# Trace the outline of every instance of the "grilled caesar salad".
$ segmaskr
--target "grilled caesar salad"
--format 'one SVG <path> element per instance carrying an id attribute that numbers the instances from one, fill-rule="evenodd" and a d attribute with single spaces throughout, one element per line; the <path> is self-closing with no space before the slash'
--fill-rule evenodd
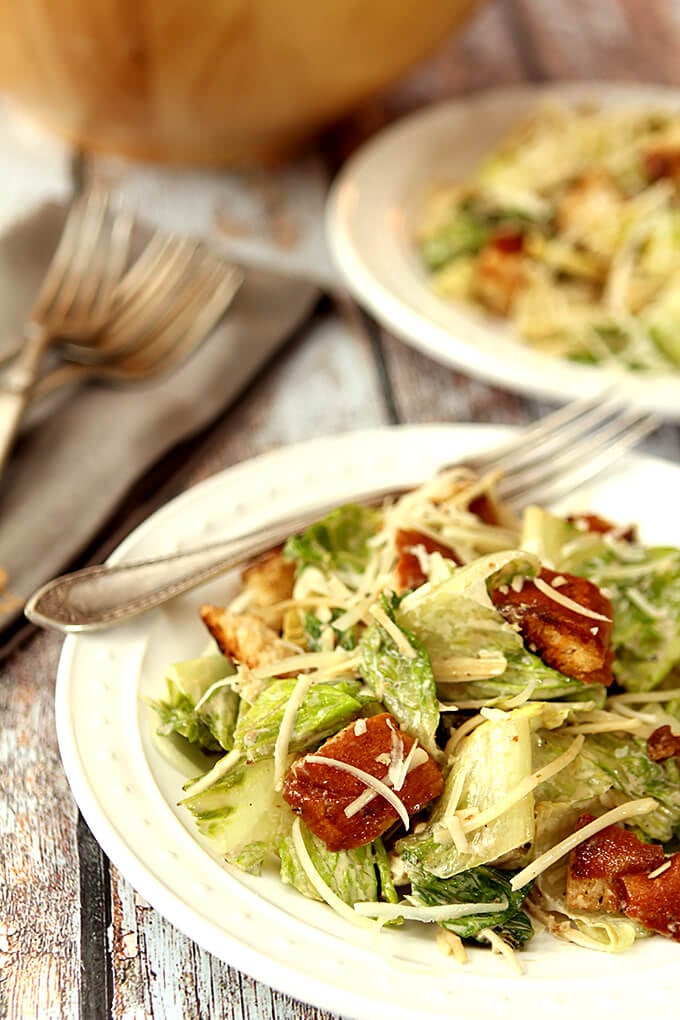
<path id="1" fill-rule="evenodd" d="M 680 550 L 642 545 L 633 528 L 590 515 L 566 518 L 532 506 L 518 520 L 495 495 L 495 480 L 456 467 L 381 508 L 351 504 L 341 507 L 246 568 L 240 593 L 227 605 L 203 605 L 200 611 L 211 645 L 204 655 L 168 666 L 164 690 L 153 704 L 157 738 L 186 768 L 187 782 L 178 797 L 216 853 L 232 866 L 253 873 L 275 867 L 282 881 L 364 928 L 429 923 L 443 951 L 463 961 L 469 944 L 489 946 L 518 965 L 520 950 L 538 929 L 590 949 L 618 952 L 647 937 L 680 938 Z"/>

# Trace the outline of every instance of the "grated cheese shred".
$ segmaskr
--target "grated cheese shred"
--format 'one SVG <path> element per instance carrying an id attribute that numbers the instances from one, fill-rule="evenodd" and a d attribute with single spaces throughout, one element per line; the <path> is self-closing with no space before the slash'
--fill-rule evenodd
<path id="1" fill-rule="evenodd" d="M 491 928 L 485 928 L 480 930 L 479 935 L 487 939 L 491 946 L 493 952 L 501 955 L 506 959 L 517 974 L 522 975 L 523 969 L 518 957 L 510 945 L 504 940 Z"/>
<path id="2" fill-rule="evenodd" d="M 540 577 L 537 577 L 532 579 L 536 588 L 545 595 L 563 607 L 591 619 L 607 622 L 611 622 L 610 618 L 604 615 L 591 610 L 565 595 L 560 590 L 555 588 Z"/>
<path id="3" fill-rule="evenodd" d="M 301 674 L 298 679 L 284 710 L 282 721 L 276 738 L 274 752 L 274 786 L 276 790 L 281 790 L 286 771 L 286 767 L 290 744 L 293 735 L 297 714 L 305 696 L 311 687 L 314 679 L 312 674 Z"/>
<path id="4" fill-rule="evenodd" d="M 413 661 L 417 656 L 417 652 L 410 643 L 408 639 L 401 629 L 392 621 L 384 610 L 379 605 L 375 604 L 369 610 L 371 615 L 390 636 L 393 640 L 401 654 Z"/>
<path id="5" fill-rule="evenodd" d="M 610 825 L 653 811 L 658 807 L 657 801 L 649 796 L 619 805 L 567 837 L 542 854 L 526 867 L 514 875 L 511 881 L 511 888 L 515 891 L 534 879 L 583 842 Z"/>
<path id="6" fill-rule="evenodd" d="M 399 903 L 390 903 L 374 901 L 359 901 L 354 904 L 354 910 L 361 916 L 378 918 L 414 920 L 426 923 L 437 923 L 442 921 L 458 919 L 469 915 L 488 914 L 505 910 L 508 905 L 507 899 L 503 898 L 493 903 L 471 903 L 439 904 L 432 906 L 424 906 L 411 904 L 403 901 Z"/>
<path id="7" fill-rule="evenodd" d="M 542 783 L 551 778 L 568 766 L 579 754 L 584 742 L 584 736 L 578 735 L 567 750 L 537 771 L 523 779 L 516 787 L 488 809 L 466 817 L 462 821 L 463 830 L 467 834 L 488 824 L 503 814 L 529 794 Z"/>

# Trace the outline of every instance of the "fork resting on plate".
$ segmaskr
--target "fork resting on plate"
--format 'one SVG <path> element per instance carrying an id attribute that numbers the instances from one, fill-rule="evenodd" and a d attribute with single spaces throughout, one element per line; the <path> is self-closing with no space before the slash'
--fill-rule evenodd
<path id="1" fill-rule="evenodd" d="M 122 622 L 159 605 L 263 553 L 334 508 L 338 504 L 309 506 L 304 512 L 278 520 L 274 524 L 221 541 L 145 561 L 87 567 L 49 582 L 30 597 L 25 608 L 26 617 L 37 625 L 67 632 L 81 632 L 105 628 Z M 499 497 L 513 506 L 555 499 L 600 474 L 657 427 L 655 419 L 622 406 L 616 396 L 599 396 L 567 405 L 526 428 L 504 444 L 485 453 L 465 459 L 465 464 L 477 473 L 502 471 L 498 486 Z M 393 488 L 350 494 L 353 502 L 377 502 L 398 494 Z"/>

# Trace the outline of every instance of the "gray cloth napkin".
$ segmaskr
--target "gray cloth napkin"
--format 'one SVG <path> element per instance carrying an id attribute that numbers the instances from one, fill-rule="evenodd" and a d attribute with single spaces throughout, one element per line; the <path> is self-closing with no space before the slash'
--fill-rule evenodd
<path id="1" fill-rule="evenodd" d="M 23 600 L 48 579 L 65 570 L 107 522 L 133 484 L 171 447 L 199 432 L 224 411 L 274 351 L 308 317 L 319 294 L 312 285 L 251 269 L 232 306 L 202 347 L 169 376 L 118 390 L 93 383 L 60 395 L 50 406 L 34 409 L 0 481 L 0 572 L 6 572 L 8 591 Z M 63 224 L 64 210 L 53 205 L 43 207 L 0 239 L 0 356 L 13 348 L 38 289 Z M 0 639 L 21 616 L 21 607 L 0 598 Z"/>

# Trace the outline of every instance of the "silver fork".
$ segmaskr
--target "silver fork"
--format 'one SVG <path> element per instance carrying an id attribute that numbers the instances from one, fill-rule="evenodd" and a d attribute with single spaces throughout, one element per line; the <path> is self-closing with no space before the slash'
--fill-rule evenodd
<path id="1" fill-rule="evenodd" d="M 244 279 L 243 272 L 213 253 L 203 243 L 157 234 L 120 283 L 115 308 L 93 344 L 68 344 L 63 349 L 63 358 L 74 363 L 60 365 L 37 381 L 32 390 L 32 398 L 43 397 L 64 385 L 96 379 L 115 384 L 136 383 L 169 371 L 188 356 L 207 336 L 236 294 Z"/>
<path id="2" fill-rule="evenodd" d="M 66 219 L 60 239 L 25 327 L 25 341 L 0 381 L 0 471 L 10 451 L 20 422 L 29 401 L 31 388 L 38 375 L 46 352 L 50 345 L 60 340 L 83 341 L 93 336 L 100 329 L 116 300 L 116 288 L 126 267 L 133 220 L 128 211 L 113 208 L 109 193 L 95 189 L 74 200 Z"/>
<path id="3" fill-rule="evenodd" d="M 59 577 L 40 588 L 28 601 L 24 613 L 35 624 L 67 632 L 90 631 L 114 625 L 155 607 L 263 553 L 334 508 L 338 503 L 318 505 L 265 527 L 219 542 L 144 561 L 88 567 Z M 578 486 L 607 468 L 658 426 L 651 417 L 622 406 L 613 395 L 585 399 L 566 406 L 520 432 L 513 439 L 485 453 L 465 459 L 465 464 L 477 472 L 505 471 L 499 491 L 513 506 L 555 497 Z M 398 494 L 392 488 L 352 494 L 352 502 L 375 502 Z"/>

